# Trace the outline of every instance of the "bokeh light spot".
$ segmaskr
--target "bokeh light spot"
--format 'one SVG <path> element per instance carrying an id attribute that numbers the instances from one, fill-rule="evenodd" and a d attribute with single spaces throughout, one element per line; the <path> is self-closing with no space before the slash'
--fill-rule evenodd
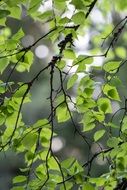
<path id="1" fill-rule="evenodd" d="M 64 147 L 65 143 L 64 139 L 60 137 L 54 137 L 52 140 L 52 151 L 54 152 L 58 152 L 59 151 Z"/>
<path id="2" fill-rule="evenodd" d="M 35 53 L 37 57 L 41 59 L 47 57 L 49 52 L 49 50 L 47 46 L 43 45 L 39 45 L 35 50 Z"/>

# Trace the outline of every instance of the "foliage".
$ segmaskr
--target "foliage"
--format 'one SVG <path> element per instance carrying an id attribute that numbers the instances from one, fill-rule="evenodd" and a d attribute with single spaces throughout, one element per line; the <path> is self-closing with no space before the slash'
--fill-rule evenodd
<path id="1" fill-rule="evenodd" d="M 20 169 L 22 174 L 14 177 L 12 181 L 13 185 L 12 190 L 23 190 L 28 189 L 33 190 L 48 189 L 53 189 L 68 190 L 74 187 L 80 190 L 92 190 L 100 188 L 105 190 L 120 189 L 127 186 L 127 152 L 126 148 L 127 132 L 127 118 L 126 114 L 127 110 L 127 104 L 126 93 L 119 91 L 119 87 L 125 85 L 119 73 L 126 64 L 126 53 L 124 47 L 119 47 L 119 38 L 124 40 L 124 36 L 127 20 L 126 16 L 118 22 L 114 27 L 112 23 L 103 26 L 93 23 L 94 19 L 91 15 L 95 8 L 102 12 L 103 17 L 107 18 L 111 10 L 109 1 L 85 0 L 73 0 L 69 1 L 65 0 L 53 0 L 51 10 L 45 10 L 43 13 L 39 11 L 39 7 L 47 2 L 40 0 L 0 0 L 0 23 L 1 27 L 0 46 L 0 72 L 2 76 L 8 67 L 9 69 L 6 81 L 0 81 L 0 124 L 1 128 L 0 133 L 0 151 L 5 152 L 11 149 L 17 153 L 24 155 L 26 167 Z M 73 157 L 62 160 L 57 157 L 52 149 L 52 140 L 57 135 L 54 129 L 56 124 L 65 123 L 70 120 L 75 128 L 74 133 L 79 135 L 80 137 L 88 147 L 89 151 L 93 144 L 97 144 L 99 151 L 89 155 L 88 159 L 85 163 L 81 163 L 77 158 Z M 50 103 L 50 112 L 48 116 L 39 120 L 30 126 L 23 120 L 22 113 L 22 109 L 23 105 L 31 101 L 31 89 L 44 72 L 47 72 L 49 76 L 49 87 L 50 89 L 48 98 Z M 42 23 L 48 23 L 49 31 L 36 40 L 33 44 L 23 48 L 21 41 L 25 34 L 21 27 L 14 35 L 7 25 L 7 19 L 10 18 L 21 20 L 23 5 L 26 9 L 27 15 L 33 19 Z M 43 66 L 34 76 L 31 80 L 17 83 L 12 79 L 13 74 L 16 70 L 19 75 L 24 72 L 27 76 L 31 72 L 31 68 L 35 57 L 33 49 L 42 39 L 47 39 L 56 44 L 57 52 L 52 58 L 50 62 Z M 99 28 L 98 43 L 94 36 L 91 39 L 91 48 L 88 54 L 78 53 L 74 41 L 78 39 L 78 35 L 84 34 L 84 32 L 92 30 L 93 26 Z M 108 161 L 108 171 L 99 176 L 91 176 L 92 164 L 98 158 Z M 127 1 L 122 1 L 113 2 L 117 11 L 124 11 Z M 98 67 L 93 64 L 97 57 L 103 58 L 103 66 Z M 96 73 L 104 73 L 103 82 L 97 81 Z M 69 4 L 74 7 L 71 16 L 66 15 L 69 9 Z M 117 103 L 120 108 L 115 112 L 113 108 L 113 102 Z M 54 78 L 57 73 L 58 77 L 58 83 L 57 90 L 54 82 Z M 80 127 L 78 127 L 75 121 L 75 114 L 78 119 Z M 95 98 L 95 94 L 97 88 L 101 88 L 99 93 Z M 99 44 L 103 39 L 103 45 L 98 48 Z M 103 148 L 99 143 L 104 142 Z M 120 119 L 116 122 L 119 113 Z M 92 134 L 89 140 L 88 133 Z M 74 134 L 69 138 L 74 138 Z"/>

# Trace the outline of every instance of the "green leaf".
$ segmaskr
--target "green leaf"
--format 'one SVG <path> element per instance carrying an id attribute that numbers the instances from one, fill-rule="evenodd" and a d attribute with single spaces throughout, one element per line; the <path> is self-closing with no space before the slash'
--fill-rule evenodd
<path id="1" fill-rule="evenodd" d="M 105 117 L 105 115 L 102 111 L 98 112 L 97 111 L 93 111 L 93 114 L 96 120 L 100 122 L 104 121 Z"/>
<path id="2" fill-rule="evenodd" d="M 95 128 L 95 123 L 91 122 L 91 123 L 86 124 L 88 125 L 84 125 L 84 130 L 82 131 L 86 131 L 84 132 L 89 131 Z"/>
<path id="3" fill-rule="evenodd" d="M 71 4 L 73 4 L 74 5 L 76 9 L 84 9 L 84 5 L 82 1 L 80 0 L 76 1 L 78 0 L 71 0 Z"/>
<path id="4" fill-rule="evenodd" d="M 101 130 L 97 130 L 99 131 L 95 132 L 94 136 L 94 140 L 97 141 L 104 136 L 105 132 L 105 130 L 103 129 Z"/>
<path id="5" fill-rule="evenodd" d="M 107 179 L 103 177 L 99 177 L 97 178 L 90 178 L 89 182 L 90 181 L 92 183 L 97 185 L 98 186 L 104 186 L 105 183 Z"/>
<path id="6" fill-rule="evenodd" d="M 19 72 L 24 72 L 26 69 L 28 72 L 33 62 L 33 53 L 30 51 L 28 52 L 24 55 L 24 53 L 17 54 L 17 61 L 19 61 L 19 63 L 16 68 Z"/>
<path id="7" fill-rule="evenodd" d="M 23 138 L 22 143 L 26 149 L 31 150 L 32 147 L 36 145 L 37 138 L 37 134 L 35 133 L 29 133 Z"/>
<path id="8" fill-rule="evenodd" d="M 78 76 L 79 75 L 76 74 L 72 75 L 69 79 L 67 83 L 67 89 L 71 88 L 73 85 L 74 87 L 74 85 L 78 78 Z"/>
<path id="9" fill-rule="evenodd" d="M 59 171 L 59 167 L 57 162 L 56 161 L 53 157 L 50 157 L 48 160 L 48 165 L 50 169 Z"/>
<path id="10" fill-rule="evenodd" d="M 1 8 L 0 13 L 0 19 L 6 17 L 10 14 L 10 11 L 8 10 L 2 10 Z"/>
<path id="11" fill-rule="evenodd" d="M 64 52 L 64 58 L 71 59 L 75 59 L 76 57 L 74 51 L 71 49 L 68 49 L 64 50 L 63 54 Z"/>
<path id="12" fill-rule="evenodd" d="M 64 122 L 70 119 L 70 115 L 66 105 L 64 102 L 63 104 L 58 107 L 56 111 L 56 113 L 57 119 L 59 123 L 62 122 Z"/>
<path id="13" fill-rule="evenodd" d="M 70 169 L 68 168 L 72 167 L 73 163 L 74 165 L 75 159 L 76 158 L 71 157 L 67 159 L 65 159 L 65 160 L 61 162 L 61 166 L 64 168 Z"/>
<path id="14" fill-rule="evenodd" d="M 114 72 L 114 70 L 118 69 L 121 63 L 121 61 L 112 61 L 110 62 L 106 62 L 108 63 L 104 64 L 103 68 L 106 72 L 110 72 L 108 73 Z"/>
<path id="15" fill-rule="evenodd" d="M 6 85 L 8 87 L 12 87 L 10 86 L 14 84 L 14 82 L 10 82 L 6 83 L 5 81 L 5 83 L 1 81 L 0 82 L 0 87 L 4 87 L 5 89 Z"/>
<path id="16" fill-rule="evenodd" d="M 0 19 L 0 24 L 1 26 L 5 26 L 6 24 L 6 17 Z"/>
<path id="17" fill-rule="evenodd" d="M 93 113 L 91 111 L 87 111 L 84 115 L 82 120 L 81 123 L 83 123 L 83 131 L 89 131 L 95 128 L 95 118 L 93 117 Z"/>
<path id="18" fill-rule="evenodd" d="M 122 82 L 119 78 L 118 76 L 114 76 L 111 81 L 111 85 L 114 86 L 118 87 L 122 87 Z"/>
<path id="19" fill-rule="evenodd" d="M 73 175 L 83 171 L 83 169 L 80 164 L 79 164 L 75 158 L 69 158 L 67 159 L 62 162 L 61 163 L 62 168 L 65 169 L 68 174 Z"/>
<path id="20" fill-rule="evenodd" d="M 11 12 L 9 16 L 17 19 L 20 19 L 21 15 L 21 8 L 18 6 L 14 6 L 16 7 L 10 7 L 9 10 Z"/>
<path id="21" fill-rule="evenodd" d="M 21 186 L 18 186 L 11 188 L 11 190 L 25 190 L 25 188 Z"/>
<path id="22" fill-rule="evenodd" d="M 107 142 L 107 146 L 112 147 L 117 147 L 120 141 L 119 138 L 115 137 L 110 137 L 112 138 L 109 138 Z"/>
<path id="23" fill-rule="evenodd" d="M 42 179 L 44 179 L 46 177 L 45 173 L 46 169 L 44 165 L 45 164 L 40 164 L 36 169 L 36 176 L 37 176 Z M 39 185 L 38 183 L 37 185 Z"/>
<path id="24" fill-rule="evenodd" d="M 0 127 L 5 121 L 5 115 L 2 113 L 0 113 Z"/>
<path id="25" fill-rule="evenodd" d="M 62 12 L 65 11 L 66 3 L 66 1 L 60 0 L 54 0 L 54 4 L 56 9 Z"/>
<path id="26" fill-rule="evenodd" d="M 0 73 L 2 74 L 4 70 L 5 70 L 9 63 L 9 59 L 7 58 L 3 58 L 1 59 L 0 60 Z"/>
<path id="27" fill-rule="evenodd" d="M 106 124 L 104 125 L 110 127 L 117 129 L 119 129 L 119 125 L 117 123 L 117 125 L 111 122 L 109 122 Z"/>
<path id="28" fill-rule="evenodd" d="M 51 134 L 51 130 L 49 128 L 48 129 L 46 125 L 44 128 L 43 127 L 40 134 L 40 138 L 41 144 L 43 147 L 49 147 Z"/>
<path id="29" fill-rule="evenodd" d="M 83 167 L 79 164 L 80 163 L 76 160 L 71 167 L 68 172 L 69 172 L 70 175 L 79 174 L 77 173 L 83 172 Z"/>
<path id="30" fill-rule="evenodd" d="M 25 93 L 28 87 L 27 85 L 24 85 L 22 86 L 17 90 L 16 91 L 14 94 L 14 97 L 18 98 L 23 97 L 23 96 Z"/>
<path id="31" fill-rule="evenodd" d="M 84 72 L 86 69 L 86 65 L 82 62 L 80 63 L 79 64 L 79 65 L 76 71 L 77 72 Z"/>
<path id="32" fill-rule="evenodd" d="M 71 182 L 66 182 L 66 189 L 70 190 L 73 188 L 73 183 Z M 60 190 L 65 190 L 65 189 L 62 185 L 60 188 Z"/>
<path id="33" fill-rule="evenodd" d="M 126 55 L 126 49 L 125 48 L 121 46 L 122 47 L 118 47 L 115 49 L 116 55 L 123 59 L 125 59 Z"/>
<path id="34" fill-rule="evenodd" d="M 41 0 L 38 0 L 34 1 L 36 0 L 31 0 L 29 6 L 28 14 L 29 12 L 30 14 L 36 12 L 40 6 L 41 2 Z"/>
<path id="35" fill-rule="evenodd" d="M 46 128 L 49 123 L 50 122 L 46 119 L 40 119 L 42 120 L 38 120 L 33 126 L 33 128 L 41 128 L 45 126 L 46 126 Z"/>
<path id="36" fill-rule="evenodd" d="M 85 98 L 81 96 L 78 96 L 76 100 L 76 104 L 78 109 L 80 112 L 81 113 L 85 112 L 86 111 L 91 108 L 91 109 L 95 107 L 96 106 L 96 102 L 92 99 L 88 98 Z M 86 95 L 85 93 L 84 95 Z"/>
<path id="37" fill-rule="evenodd" d="M 63 69 L 66 65 L 66 62 L 64 60 L 60 60 L 62 61 L 57 62 L 57 65 L 59 69 Z"/>
<path id="38" fill-rule="evenodd" d="M 14 34 L 12 38 L 13 40 L 17 40 L 17 41 L 21 39 L 24 35 L 24 33 L 22 29 L 20 28 L 17 33 Z M 22 54 L 24 53 L 22 52 L 21 52 Z M 18 54 L 17 53 L 17 55 L 18 55 Z"/>
<path id="39" fill-rule="evenodd" d="M 45 19 L 49 19 L 53 17 L 53 11 L 51 10 L 49 10 L 45 12 L 38 16 L 40 19 L 44 20 Z"/>
<path id="40" fill-rule="evenodd" d="M 13 178 L 13 183 L 19 183 L 23 182 L 27 180 L 27 177 L 22 175 L 19 175 Z"/>
<path id="41" fill-rule="evenodd" d="M 90 183 L 86 182 L 84 184 L 83 182 L 82 190 L 95 190 L 95 189 Z"/>
<path id="42" fill-rule="evenodd" d="M 6 122 L 5 123 L 7 127 L 6 129 L 8 132 L 8 134 L 12 132 L 10 131 L 13 130 L 16 122 L 16 119 L 18 114 L 15 110 L 15 113 L 14 110 L 12 114 L 8 114 L 7 119 L 6 117 Z M 18 122 L 18 126 L 20 124 L 21 120 L 21 114 Z"/>
<path id="43" fill-rule="evenodd" d="M 72 21 L 76 24 L 83 24 L 85 21 L 85 15 L 83 11 L 79 11 L 79 12 L 73 15 L 72 17 Z"/>
<path id="44" fill-rule="evenodd" d="M 126 131 L 127 129 L 127 116 L 125 116 L 122 123 L 122 131 Z"/>
<path id="45" fill-rule="evenodd" d="M 112 86 L 108 84 L 107 84 L 103 87 L 103 91 L 105 95 L 106 95 L 110 98 L 114 100 L 120 101 L 120 99 L 119 95 L 115 86 Z"/>
<path id="46" fill-rule="evenodd" d="M 74 59 L 73 65 L 77 64 L 75 65 L 79 64 L 78 65 L 82 64 L 81 65 L 85 64 L 83 65 L 92 64 L 94 60 L 93 57 L 90 57 L 86 55 L 79 55 L 76 59 L 75 61 Z"/>
<path id="47" fill-rule="evenodd" d="M 61 18 L 59 21 L 59 24 L 62 25 L 63 25 L 70 22 L 70 19 L 67 17 L 63 17 L 65 18 Z"/>
<path id="48" fill-rule="evenodd" d="M 99 110 L 105 113 L 105 114 L 108 113 L 112 113 L 112 109 L 110 100 L 107 98 L 99 98 L 97 102 L 97 104 L 99 108 Z"/>
<path id="49" fill-rule="evenodd" d="M 12 0 L 6 0 L 6 2 L 9 7 L 13 7 L 17 6 L 17 5 L 22 3 L 26 1 L 24 0 L 14 0 L 16 1 Z"/>
<path id="50" fill-rule="evenodd" d="M 88 58 L 82 61 L 82 63 L 87 64 L 92 64 L 93 62 L 93 58 L 91 57 Z"/>

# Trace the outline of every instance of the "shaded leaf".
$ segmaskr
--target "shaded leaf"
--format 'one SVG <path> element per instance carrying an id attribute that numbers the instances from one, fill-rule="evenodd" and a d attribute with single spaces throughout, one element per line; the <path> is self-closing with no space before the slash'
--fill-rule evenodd
<path id="1" fill-rule="evenodd" d="M 9 15 L 10 13 L 10 11 L 8 10 L 0 10 L 0 19 L 5 17 Z"/>
<path id="2" fill-rule="evenodd" d="M 117 147 L 120 141 L 119 138 L 115 137 L 112 137 L 108 139 L 107 144 L 109 147 Z"/>

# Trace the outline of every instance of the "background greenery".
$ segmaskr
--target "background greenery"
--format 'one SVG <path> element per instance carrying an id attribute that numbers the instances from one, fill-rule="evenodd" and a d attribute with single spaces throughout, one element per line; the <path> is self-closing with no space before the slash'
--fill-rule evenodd
<path id="1" fill-rule="evenodd" d="M 126 159 L 127 155 L 126 150 L 126 127 L 127 123 L 126 110 L 126 84 L 127 80 L 126 73 L 126 24 L 127 20 L 126 15 L 126 7 L 127 1 L 122 1 L 118 0 L 114 2 L 104 0 L 100 1 L 94 0 L 81 1 L 73 0 L 69 1 L 57 0 L 47 1 L 33 0 L 29 1 L 25 0 L 2 0 L 0 3 L 0 28 L 1 32 L 0 39 L 0 71 L 1 75 L 0 88 L 0 114 L 1 136 L 0 140 L 1 160 L 0 164 L 1 178 L 0 189 L 22 190 L 27 189 L 88 189 L 86 190 L 101 189 L 109 190 L 116 189 L 126 189 Z M 39 50 L 39 54 L 36 53 L 38 47 L 44 48 Z"/>

